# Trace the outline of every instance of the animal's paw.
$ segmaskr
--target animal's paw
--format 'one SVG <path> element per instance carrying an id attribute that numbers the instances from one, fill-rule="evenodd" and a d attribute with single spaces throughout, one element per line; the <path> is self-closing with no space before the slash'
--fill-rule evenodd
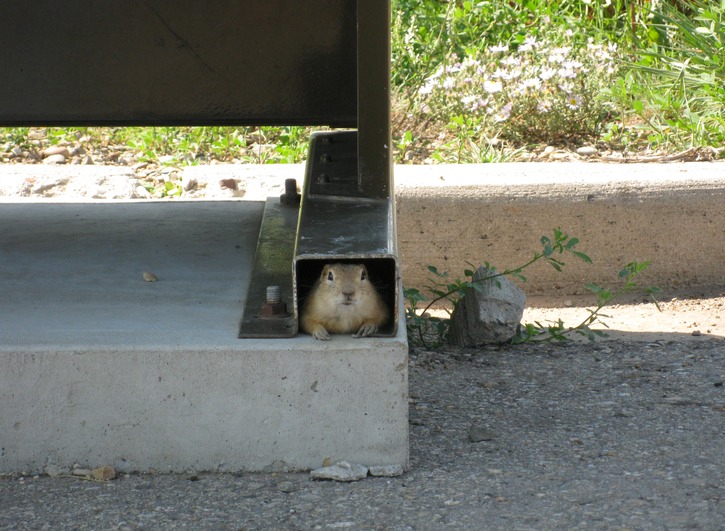
<path id="1" fill-rule="evenodd" d="M 318 340 L 323 340 L 325 341 L 330 340 L 330 336 L 326 329 L 322 326 L 317 327 L 312 333 L 313 337 Z"/>
<path id="2" fill-rule="evenodd" d="M 377 326 L 373 324 L 364 324 L 353 337 L 358 338 L 365 337 L 369 336 L 377 331 Z"/>

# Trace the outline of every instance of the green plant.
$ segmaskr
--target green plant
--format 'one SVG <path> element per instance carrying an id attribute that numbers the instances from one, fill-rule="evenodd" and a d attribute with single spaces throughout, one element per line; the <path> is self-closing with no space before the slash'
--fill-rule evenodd
<path id="1" fill-rule="evenodd" d="M 592 341 L 599 337 L 603 337 L 607 335 L 604 331 L 592 329 L 591 325 L 597 322 L 606 326 L 600 317 L 607 317 L 600 312 L 606 307 L 625 294 L 634 291 L 640 291 L 647 295 L 658 307 L 657 301 L 654 295 L 659 292 L 659 288 L 653 287 L 642 288 L 635 280 L 636 276 L 647 269 L 650 262 L 646 261 L 640 262 L 634 261 L 629 263 L 619 272 L 618 276 L 622 281 L 622 285 L 617 289 L 604 288 L 592 283 L 585 287 L 597 297 L 594 309 L 587 309 L 588 314 L 578 325 L 571 327 L 566 327 L 561 319 L 552 325 L 543 325 L 539 322 L 525 324 L 520 328 L 519 335 L 515 338 L 514 342 L 565 340 L 572 334 L 578 334 Z"/>
<path id="2" fill-rule="evenodd" d="M 541 250 L 535 252 L 531 258 L 522 265 L 499 272 L 487 261 L 485 267 L 492 273 L 482 278 L 474 281 L 475 268 L 463 271 L 467 280 L 451 279 L 448 272 L 439 272 L 435 266 L 429 265 L 428 270 L 432 275 L 426 288 L 431 298 L 414 288 L 408 288 L 403 291 L 408 304 L 406 315 L 410 337 L 417 337 L 420 344 L 427 345 L 425 335 L 434 330 L 437 335 L 437 342 L 443 341 L 447 333 L 447 322 L 439 319 L 431 319 L 427 312 L 436 304 L 446 300 L 454 309 L 469 288 L 481 291 L 481 284 L 507 275 L 525 282 L 524 270 L 539 261 L 544 261 L 560 272 L 565 264 L 561 256 L 567 253 L 586 262 L 591 262 L 590 256 L 576 249 L 579 240 L 564 233 L 561 228 L 553 230 L 553 237 L 545 236 L 540 237 Z M 427 303 L 421 311 L 417 309 L 421 303 Z"/>
<path id="3" fill-rule="evenodd" d="M 650 13 L 649 32 L 650 38 L 636 54 L 636 60 L 627 63 L 636 80 L 635 98 L 630 100 L 630 113 L 640 118 L 651 132 L 648 140 L 651 147 L 672 145 L 677 148 L 685 148 L 697 145 L 721 145 L 725 140 L 725 57 L 722 50 L 725 43 L 725 4 L 718 0 L 696 0 L 685 2 L 679 0 L 674 2 L 661 2 L 654 4 Z"/>
<path id="4" fill-rule="evenodd" d="M 449 320 L 431 316 L 428 312 L 436 305 L 446 300 L 454 310 L 470 288 L 481 292 L 483 282 L 494 281 L 503 276 L 509 276 L 525 282 L 524 270 L 538 261 L 544 261 L 561 273 L 565 264 L 561 257 L 566 253 L 591 264 L 591 257 L 576 249 L 579 239 L 566 235 L 558 228 L 553 231 L 553 237 L 542 236 L 540 240 L 542 248 L 534 253 L 531 259 L 520 266 L 500 271 L 486 261 L 485 268 L 491 273 L 482 278 L 474 280 L 475 268 L 464 270 L 465 279 L 451 278 L 448 272 L 440 272 L 435 266 L 429 265 L 427 270 L 432 274 L 425 289 L 428 295 L 415 288 L 405 288 L 406 316 L 409 337 L 412 342 L 425 346 L 438 346 L 447 340 Z M 593 340 L 605 333 L 591 328 L 592 323 L 601 322 L 602 310 L 624 294 L 634 291 L 642 291 L 654 300 L 654 294 L 660 291 L 655 287 L 641 288 L 634 279 L 648 268 L 649 261 L 629 262 L 618 274 L 623 284 L 614 291 L 591 283 L 585 287 L 597 296 L 596 308 L 588 310 L 589 315 L 574 327 L 568 327 L 560 320 L 552 325 L 544 325 L 538 322 L 523 325 L 513 342 L 565 340 L 572 334 L 578 334 Z"/>
<path id="5" fill-rule="evenodd" d="M 558 142 L 577 141 L 594 137 L 600 129 L 602 116 L 610 112 L 608 106 L 598 96 L 602 88 L 611 84 L 616 74 L 614 58 L 617 47 L 590 42 L 576 48 L 572 39 L 562 36 L 557 39 L 557 44 L 528 37 L 514 48 L 504 44 L 489 46 L 486 50 L 439 67 L 426 81 L 417 94 L 418 105 L 434 119 L 448 123 L 456 132 L 462 149 L 468 145 L 474 136 L 498 137 L 520 144 L 535 142 Z M 460 130 L 467 134 L 461 139 Z"/>

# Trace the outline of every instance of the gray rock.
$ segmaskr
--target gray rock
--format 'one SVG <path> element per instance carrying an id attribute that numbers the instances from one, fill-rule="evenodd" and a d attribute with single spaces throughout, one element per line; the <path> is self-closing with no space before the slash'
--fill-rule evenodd
<path id="1" fill-rule="evenodd" d="M 299 488 L 299 484 L 295 482 L 289 481 L 281 481 L 277 486 L 277 490 L 284 493 L 291 493 L 296 492 Z"/>
<path id="2" fill-rule="evenodd" d="M 368 476 L 368 468 L 362 465 L 356 464 L 352 464 L 342 461 L 331 466 L 319 468 L 311 471 L 310 475 L 312 479 L 321 480 L 331 480 L 345 482 L 357 481 Z"/>
<path id="3" fill-rule="evenodd" d="M 583 146 L 577 149 L 577 154 L 581 156 L 589 157 L 597 154 L 599 152 L 598 151 L 595 147 L 591 146 Z"/>
<path id="4" fill-rule="evenodd" d="M 135 467 L 133 463 L 125 458 L 121 458 L 114 461 L 113 466 L 117 472 L 117 473 L 122 474 L 128 474 L 134 471 Z"/>
<path id="5" fill-rule="evenodd" d="M 495 279 L 480 281 L 481 291 L 469 288 L 458 304 L 451 317 L 449 339 L 452 344 L 467 347 L 489 344 L 503 344 L 515 336 L 523 314 L 526 298 L 525 294 L 512 282 L 504 277 L 496 277 Z M 493 272 L 483 267 L 479 267 L 474 276 L 474 280 L 479 280 L 488 276 Z"/>
<path id="6" fill-rule="evenodd" d="M 131 197 L 138 198 L 147 199 L 152 197 L 151 193 L 144 187 L 142 185 L 138 185 L 134 190 L 133 196 Z"/>
<path id="7" fill-rule="evenodd" d="M 44 164 L 65 164 L 66 160 L 66 157 L 62 154 L 52 154 L 54 155 L 47 156 L 43 161 Z"/>
<path id="8" fill-rule="evenodd" d="M 61 155 L 65 158 L 69 156 L 69 152 L 68 148 L 64 146 L 54 145 L 55 146 L 50 146 L 43 150 L 43 157 L 48 158 L 52 156 Z"/>
<path id="9" fill-rule="evenodd" d="M 63 467 L 51 464 L 45 466 L 43 471 L 47 476 L 52 477 L 57 477 L 68 473 L 67 469 Z"/>
<path id="10" fill-rule="evenodd" d="M 495 439 L 497 435 L 491 430 L 487 427 L 480 424 L 474 423 L 470 428 L 468 434 L 470 441 L 475 443 L 485 441 L 490 441 Z"/>
<path id="11" fill-rule="evenodd" d="M 371 476 L 382 477 L 395 477 L 399 476 L 403 474 L 403 469 L 401 465 L 397 464 L 393 465 L 370 466 L 368 471 Z"/>

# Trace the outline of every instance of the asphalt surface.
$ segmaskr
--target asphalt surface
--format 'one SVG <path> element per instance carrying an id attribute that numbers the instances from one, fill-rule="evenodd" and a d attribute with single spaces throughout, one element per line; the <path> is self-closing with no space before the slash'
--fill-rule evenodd
<path id="1" fill-rule="evenodd" d="M 121 475 L 113 481 L 99 482 L 65 476 L 13 476 L 0 478 L 0 529 L 448 529 L 725 529 L 725 341 L 720 339 L 670 336 L 657 341 L 621 341 L 513 346 L 479 349 L 412 350 L 410 358 L 410 468 L 401 477 L 369 478 L 352 483 L 311 480 L 307 472 L 281 472 L 273 474 L 218 474 L 193 471 L 179 475 Z M 471 442 L 472 431 L 484 440 Z"/>

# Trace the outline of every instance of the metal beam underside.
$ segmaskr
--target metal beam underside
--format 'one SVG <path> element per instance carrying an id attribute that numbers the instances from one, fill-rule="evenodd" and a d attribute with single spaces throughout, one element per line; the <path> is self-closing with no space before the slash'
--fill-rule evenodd
<path id="1" fill-rule="evenodd" d="M 75 0 L 69 4 L 54 0 L 3 1 L 0 14 L 0 126 L 41 125 L 327 125 L 354 128 L 357 124 L 357 4 L 355 0 L 207 0 Z"/>

